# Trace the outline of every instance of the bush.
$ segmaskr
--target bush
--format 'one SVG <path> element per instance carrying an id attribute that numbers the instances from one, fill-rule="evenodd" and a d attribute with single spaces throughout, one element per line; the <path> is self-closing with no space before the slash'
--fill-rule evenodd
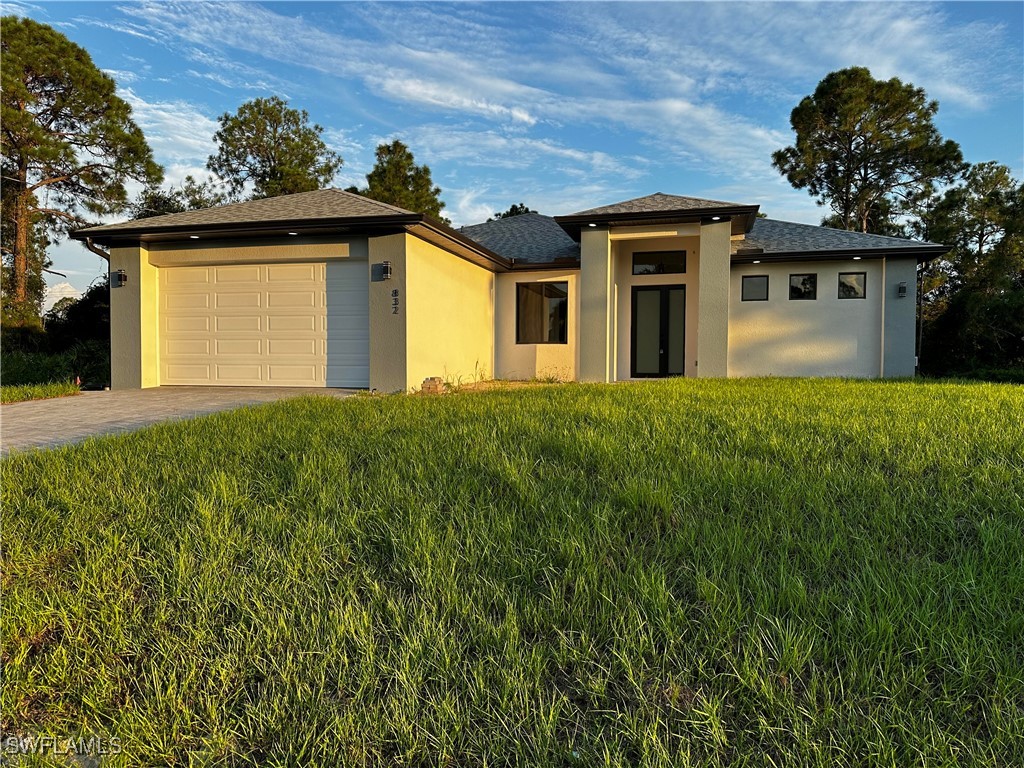
<path id="1" fill-rule="evenodd" d="M 33 352 L 16 349 L 8 350 L 6 345 L 0 358 L 0 380 L 5 386 L 42 384 L 73 381 L 80 377 L 83 386 L 97 388 L 110 385 L 110 360 L 109 345 L 94 341 L 79 343 L 64 352 Z"/>

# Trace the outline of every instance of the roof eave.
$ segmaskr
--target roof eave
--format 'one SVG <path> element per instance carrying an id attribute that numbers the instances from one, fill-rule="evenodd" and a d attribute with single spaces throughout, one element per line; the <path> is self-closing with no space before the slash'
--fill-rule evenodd
<path id="1" fill-rule="evenodd" d="M 827 261 L 846 260 L 855 258 L 870 259 L 893 257 L 914 257 L 920 264 L 939 257 L 949 252 L 950 248 L 943 245 L 923 245 L 921 246 L 903 246 L 892 248 L 807 250 L 779 252 L 732 254 L 730 263 L 741 264 L 793 261 Z"/>
<path id="2" fill-rule="evenodd" d="M 742 227 L 733 234 L 748 232 L 756 219 L 760 205 L 728 206 L 710 208 L 624 213 L 612 213 L 554 216 L 555 221 L 575 240 L 579 242 L 583 226 L 617 226 L 661 222 L 692 223 L 710 219 L 715 216 L 736 221 Z"/>

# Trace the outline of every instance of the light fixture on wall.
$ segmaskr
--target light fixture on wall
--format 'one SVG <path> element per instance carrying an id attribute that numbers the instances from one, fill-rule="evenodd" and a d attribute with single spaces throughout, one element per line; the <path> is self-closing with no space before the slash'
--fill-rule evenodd
<path id="1" fill-rule="evenodd" d="M 127 282 L 127 275 L 125 270 L 121 269 L 112 273 L 111 285 L 114 287 L 123 287 Z"/>
<path id="2" fill-rule="evenodd" d="M 390 261 L 384 261 L 381 265 L 381 276 L 382 280 L 387 280 L 391 279 L 392 275 L 392 265 Z"/>
<path id="3" fill-rule="evenodd" d="M 908 294 L 908 289 L 907 282 L 899 282 L 897 290 L 897 294 L 898 298 L 906 298 Z"/>

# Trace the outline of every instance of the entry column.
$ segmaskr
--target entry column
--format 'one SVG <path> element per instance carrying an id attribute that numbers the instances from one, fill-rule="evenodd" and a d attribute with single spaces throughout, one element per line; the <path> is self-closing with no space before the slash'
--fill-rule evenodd
<path id="1" fill-rule="evenodd" d="M 612 362 L 613 358 L 612 347 L 614 340 L 613 279 L 611 243 L 608 228 L 584 228 L 581 237 L 580 313 L 579 350 L 579 377 L 581 381 L 608 382 L 613 380 Z"/>

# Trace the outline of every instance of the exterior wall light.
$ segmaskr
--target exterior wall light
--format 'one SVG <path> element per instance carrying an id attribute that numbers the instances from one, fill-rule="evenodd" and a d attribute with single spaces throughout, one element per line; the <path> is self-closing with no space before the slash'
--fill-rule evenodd
<path id="1" fill-rule="evenodd" d="M 381 276 L 382 280 L 387 280 L 391 279 L 392 275 L 392 265 L 390 261 L 384 261 L 381 265 Z"/>
<path id="2" fill-rule="evenodd" d="M 906 298 L 908 294 L 908 288 L 906 282 L 899 282 L 897 290 L 897 298 Z"/>
<path id="3" fill-rule="evenodd" d="M 127 282 L 127 275 L 125 270 L 121 269 L 112 273 L 111 285 L 114 287 L 123 287 Z"/>

